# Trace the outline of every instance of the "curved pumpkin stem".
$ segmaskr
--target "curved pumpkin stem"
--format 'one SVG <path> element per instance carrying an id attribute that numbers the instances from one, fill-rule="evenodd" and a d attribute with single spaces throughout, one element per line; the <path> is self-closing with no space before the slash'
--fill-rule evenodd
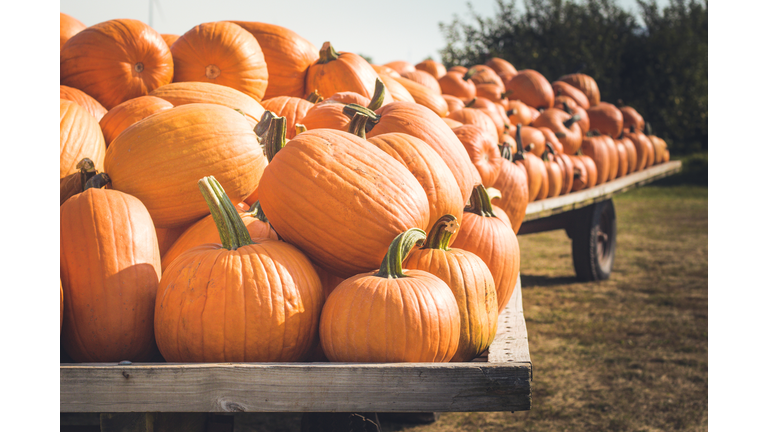
<path id="1" fill-rule="evenodd" d="M 491 200 L 485 188 L 482 184 L 478 184 L 474 188 L 470 197 L 470 201 L 469 205 L 465 207 L 464 211 L 473 213 L 485 217 L 496 217 L 491 204 Z"/>
<path id="2" fill-rule="evenodd" d="M 262 222 L 267 223 L 269 222 L 265 214 L 264 213 L 259 201 L 257 200 L 249 209 L 246 214 L 259 220 Z"/>
<path id="3" fill-rule="evenodd" d="M 519 122 L 517 125 L 516 138 L 515 136 L 517 151 L 512 157 L 511 161 L 514 162 L 525 160 L 525 156 L 523 152 L 522 140 L 521 135 L 521 130 L 522 126 Z"/>
<path id="4" fill-rule="evenodd" d="M 653 135 L 651 126 L 649 122 L 646 122 L 645 127 L 645 135 L 649 136 Z"/>
<path id="5" fill-rule="evenodd" d="M 216 224 L 220 237 L 223 248 L 230 250 L 235 250 L 240 247 L 253 244 L 248 231 L 243 221 L 234 206 L 217 180 L 212 176 L 208 176 L 198 181 L 198 186 L 210 210 Z"/>
<path id="6" fill-rule="evenodd" d="M 296 135 L 307 131 L 307 129 L 305 125 L 301 124 L 296 124 L 295 127 Z"/>
<path id="7" fill-rule="evenodd" d="M 475 97 L 467 103 L 465 104 L 465 108 L 470 108 L 476 103 L 477 99 L 477 97 Z"/>
<path id="8" fill-rule="evenodd" d="M 324 100 L 324 99 L 319 93 L 317 89 L 315 89 L 307 98 L 307 99 L 310 103 L 315 104 Z"/>
<path id="9" fill-rule="evenodd" d="M 368 116 L 360 113 L 355 113 L 349 125 L 349 133 L 357 136 L 363 139 L 366 139 L 365 129 L 369 118 Z"/>
<path id="10" fill-rule="evenodd" d="M 254 128 L 254 132 L 260 140 L 266 132 L 271 122 L 276 116 L 272 111 L 266 110 L 263 114 L 256 126 Z"/>
<path id="11" fill-rule="evenodd" d="M 412 228 L 396 236 L 390 245 L 388 251 L 383 260 L 380 269 L 374 276 L 385 278 L 401 278 L 407 276 L 403 273 L 402 262 L 412 248 L 418 243 L 423 241 L 426 237 L 426 233 L 422 230 L 418 228 Z"/>
<path id="12" fill-rule="evenodd" d="M 362 114 L 369 118 L 366 123 L 366 132 L 370 132 L 373 127 L 379 122 L 381 116 L 375 113 L 374 111 L 360 105 L 354 103 L 345 105 L 343 109 L 343 113 L 349 117 L 353 119 L 356 114 Z"/>
<path id="13" fill-rule="evenodd" d="M 326 41 L 322 46 L 319 52 L 319 59 L 317 60 L 317 64 L 325 64 L 338 59 L 340 54 L 334 49 L 329 41 Z"/>
<path id="14" fill-rule="evenodd" d="M 474 68 L 470 68 L 465 74 L 462 78 L 465 82 L 466 81 L 470 80 L 472 76 L 474 76 L 477 72 L 478 71 Z"/>
<path id="15" fill-rule="evenodd" d="M 110 177 L 105 173 L 98 173 L 85 182 L 83 189 L 83 191 L 88 189 L 93 188 L 99 189 L 104 187 L 110 183 L 111 181 Z"/>
<path id="16" fill-rule="evenodd" d="M 276 117 L 271 121 L 267 130 L 262 138 L 262 142 L 268 161 L 271 161 L 277 153 L 280 150 L 286 145 L 286 121 L 285 117 Z"/>
<path id="17" fill-rule="evenodd" d="M 577 115 L 574 115 L 569 119 L 563 122 L 563 124 L 566 128 L 570 129 L 571 126 L 575 123 L 581 120 L 581 119 L 580 115 L 576 114 Z"/>
<path id="18" fill-rule="evenodd" d="M 433 249 L 448 250 L 448 245 L 453 234 L 457 232 L 459 225 L 456 217 L 450 214 L 446 214 L 436 221 L 429 233 L 421 248 L 422 249 Z"/>
<path id="19" fill-rule="evenodd" d="M 375 86 L 374 93 L 369 104 L 367 108 L 373 111 L 377 110 L 383 106 L 384 100 L 386 93 L 386 88 L 382 80 L 377 76 Z"/>
<path id="20" fill-rule="evenodd" d="M 572 115 L 573 115 L 573 111 L 569 108 L 566 102 L 563 102 L 563 109 L 567 114 Z"/>

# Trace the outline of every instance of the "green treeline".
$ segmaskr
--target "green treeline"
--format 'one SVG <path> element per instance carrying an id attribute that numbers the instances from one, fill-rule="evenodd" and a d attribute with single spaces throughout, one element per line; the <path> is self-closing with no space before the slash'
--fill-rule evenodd
<path id="1" fill-rule="evenodd" d="M 567 73 L 580 72 L 592 76 L 598 84 L 602 100 L 615 104 L 620 102 L 635 108 L 653 128 L 653 133 L 666 140 L 672 154 L 685 154 L 707 150 L 708 94 L 707 73 L 708 51 L 708 0 L 671 0 L 670 5 L 662 9 L 655 0 L 647 1 L 637 0 L 639 17 L 619 7 L 614 0 L 523 0 L 524 12 L 515 7 L 515 0 L 497 0 L 497 13 L 495 17 L 485 19 L 476 15 L 468 4 L 472 21 L 468 23 L 455 18 L 451 24 L 439 24 L 448 44 L 440 51 L 445 66 L 483 64 L 489 57 L 499 57 L 511 62 L 518 70 L 535 69 L 552 82 Z"/>

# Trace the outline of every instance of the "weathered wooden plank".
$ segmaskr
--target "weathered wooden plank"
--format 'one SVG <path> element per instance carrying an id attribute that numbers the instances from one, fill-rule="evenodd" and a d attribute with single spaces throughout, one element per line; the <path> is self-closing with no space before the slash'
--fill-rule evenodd
<path id="1" fill-rule="evenodd" d="M 587 189 L 565 195 L 532 202 L 528 204 L 524 221 L 534 220 L 576 209 L 607 199 L 618 193 L 646 184 L 681 171 L 682 167 L 681 161 L 672 161 L 654 166 L 646 170 L 639 171 L 603 184 Z"/>
<path id="2" fill-rule="evenodd" d="M 527 330 L 523 313 L 522 298 L 522 291 L 519 277 L 518 282 L 508 305 L 499 317 L 499 321 L 497 334 L 489 350 L 488 357 L 488 362 L 494 364 L 500 364 L 512 362 L 531 364 L 528 342 Z"/>

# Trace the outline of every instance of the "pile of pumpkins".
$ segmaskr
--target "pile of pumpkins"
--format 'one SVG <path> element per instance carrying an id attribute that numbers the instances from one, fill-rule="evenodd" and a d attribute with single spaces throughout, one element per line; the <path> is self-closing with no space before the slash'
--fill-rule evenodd
<path id="1" fill-rule="evenodd" d="M 584 75 L 565 77 L 551 85 L 534 71 L 519 71 L 500 58 L 466 69 L 445 67 L 429 60 L 413 66 L 401 61 L 376 67 L 354 53 L 338 52 L 327 41 L 320 49 L 288 28 L 259 22 L 225 21 L 200 24 L 181 36 L 161 34 L 139 20 L 115 19 L 89 27 L 61 13 L 60 326 L 62 349 L 76 362 L 150 361 L 189 362 L 278 362 L 295 361 L 414 362 L 470 361 L 488 349 L 495 335 L 498 317 L 512 296 L 521 264 L 516 235 L 530 201 L 592 186 L 664 160 L 669 155 L 642 134 L 642 119 L 636 112 L 599 102 L 596 84 Z"/>

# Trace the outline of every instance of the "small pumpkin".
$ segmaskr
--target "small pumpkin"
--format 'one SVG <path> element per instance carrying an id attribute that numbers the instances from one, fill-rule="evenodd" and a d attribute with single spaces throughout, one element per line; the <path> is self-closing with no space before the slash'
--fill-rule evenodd
<path id="1" fill-rule="evenodd" d="M 590 107 L 597 105 L 600 101 L 600 91 L 594 79 L 589 75 L 577 73 L 562 76 L 557 81 L 564 82 L 578 89 L 586 96 L 589 101 Z"/>
<path id="2" fill-rule="evenodd" d="M 470 100 L 476 96 L 476 87 L 474 82 L 470 80 L 471 74 L 467 72 L 463 73 L 455 71 L 448 71 L 445 75 L 438 80 L 441 89 L 441 93 L 451 95 L 463 100 Z"/>
<path id="3" fill-rule="evenodd" d="M 492 187 L 498 176 L 501 168 L 502 160 L 498 147 L 498 139 L 496 139 L 481 128 L 471 124 L 466 124 L 452 130 L 462 143 L 468 154 L 473 164 L 479 173 L 483 184 L 487 187 Z"/>
<path id="4" fill-rule="evenodd" d="M 446 102 L 442 97 L 439 91 L 436 91 L 428 87 L 406 78 L 394 78 L 394 80 L 403 86 L 410 94 L 416 103 L 426 107 L 432 111 L 440 117 L 446 117 L 448 113 L 448 106 Z"/>
<path id="5" fill-rule="evenodd" d="M 553 131 L 563 147 L 563 152 L 570 154 L 575 154 L 582 144 L 582 131 L 577 122 L 581 119 L 578 115 L 572 115 L 562 110 L 555 108 L 550 108 L 542 112 L 532 123 L 533 127 L 543 128 L 547 128 Z"/>
<path id="6" fill-rule="evenodd" d="M 622 115 L 623 123 L 623 128 L 626 129 L 633 127 L 637 130 L 643 131 L 646 127 L 645 121 L 641 115 L 632 107 L 624 105 L 626 106 L 620 106 L 619 109 Z"/>
<path id="7" fill-rule="evenodd" d="M 542 108 L 552 108 L 554 103 L 554 92 L 548 80 L 540 73 L 531 69 L 528 69 L 520 71 L 504 84 L 508 98 L 517 99 L 537 109 Z"/>
<path id="8" fill-rule="evenodd" d="M 285 117 L 287 122 L 286 129 L 286 137 L 291 140 L 296 134 L 296 124 L 301 123 L 303 124 L 303 120 L 306 115 L 315 105 L 309 101 L 300 97 L 284 96 L 278 96 L 261 102 L 264 109 L 272 112 L 279 117 Z"/>
<path id="9" fill-rule="evenodd" d="M 414 65 L 406 61 L 398 60 L 399 61 L 394 61 L 384 64 L 383 66 L 387 67 L 393 70 L 397 73 L 402 76 L 403 72 L 412 72 L 416 70 Z"/>
<path id="10" fill-rule="evenodd" d="M 426 72 L 433 76 L 437 80 L 446 74 L 447 70 L 443 64 L 433 60 L 427 59 L 415 65 L 415 69 Z"/>
<path id="11" fill-rule="evenodd" d="M 77 165 L 82 159 L 89 158 L 93 163 L 96 170 L 103 171 L 106 148 L 103 134 L 96 119 L 84 108 L 72 101 L 60 99 L 60 179 L 79 172 Z"/>
<path id="12" fill-rule="evenodd" d="M 552 85 L 555 96 L 565 96 L 569 97 L 584 110 L 590 109 L 590 102 L 584 92 L 568 83 L 564 81 L 554 81 Z"/>
<path id="13" fill-rule="evenodd" d="M 111 109 L 104 115 L 99 123 L 104 136 L 106 147 L 124 130 L 135 123 L 151 115 L 161 111 L 173 108 L 173 104 L 162 98 L 147 95 L 131 99 L 120 104 Z"/>
<path id="14" fill-rule="evenodd" d="M 427 72 L 419 70 L 408 72 L 404 72 L 400 77 L 405 78 L 420 84 L 432 90 L 438 94 L 442 93 L 437 78 Z"/>
<path id="15" fill-rule="evenodd" d="M 501 198 L 492 198 L 492 204 L 501 208 L 508 217 L 511 226 L 516 235 L 524 219 L 529 197 L 528 177 L 522 161 L 525 157 L 521 147 L 513 155 L 508 145 L 501 145 L 500 150 L 503 159 L 502 166 L 496 181 L 493 186 L 501 192 Z"/>
<path id="16" fill-rule="evenodd" d="M 449 113 L 448 117 L 450 117 L 450 114 L 456 111 L 465 107 L 465 103 L 462 100 L 455 96 L 446 94 L 442 94 L 443 99 L 445 100 L 448 106 L 448 113 Z"/>
<path id="17" fill-rule="evenodd" d="M 498 75 L 507 74 L 517 74 L 516 68 L 509 62 L 501 58 L 497 57 L 492 57 L 486 61 L 485 65 L 489 67 L 495 71 Z"/>
<path id="18" fill-rule="evenodd" d="M 449 114 L 447 118 L 455 120 L 465 125 L 473 125 L 480 128 L 489 135 L 495 144 L 499 142 L 499 137 L 497 129 L 493 121 L 488 114 L 480 110 L 465 107 L 454 111 Z"/>
<path id="19" fill-rule="evenodd" d="M 545 151 L 542 158 L 546 171 L 548 189 L 546 193 L 546 198 L 549 198 L 559 196 L 562 190 L 563 184 L 563 174 L 558 163 L 551 157 L 552 153 Z"/>
<path id="20" fill-rule="evenodd" d="M 596 167 L 597 173 L 595 184 L 601 184 L 606 182 L 611 171 L 609 154 L 604 141 L 601 136 L 589 134 L 582 142 L 581 150 L 583 154 L 591 158 L 594 162 Z"/>
<path id="21" fill-rule="evenodd" d="M 527 126 L 531 124 L 533 116 L 531 112 L 531 108 L 520 100 L 510 100 L 508 103 L 508 109 L 506 113 L 511 124 L 515 125 L 520 124 L 524 126 Z"/>

